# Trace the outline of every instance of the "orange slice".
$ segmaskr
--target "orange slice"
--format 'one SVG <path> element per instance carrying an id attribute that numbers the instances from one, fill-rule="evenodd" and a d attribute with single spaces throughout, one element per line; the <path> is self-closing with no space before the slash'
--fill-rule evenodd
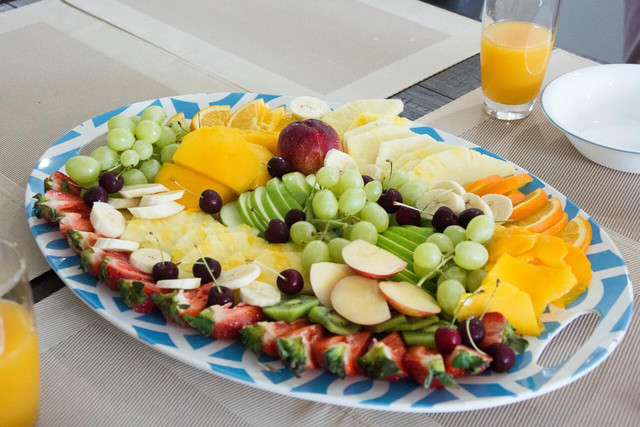
<path id="1" fill-rule="evenodd" d="M 284 106 L 280 106 L 270 111 L 263 117 L 261 125 L 261 130 L 271 131 L 275 129 L 280 123 L 284 117 L 286 111 Z"/>
<path id="2" fill-rule="evenodd" d="M 512 202 L 514 206 L 519 203 L 525 200 L 527 196 L 521 192 L 517 190 L 515 190 L 511 192 L 507 194 L 506 194 Z"/>
<path id="3" fill-rule="evenodd" d="M 172 120 L 174 119 L 178 119 L 185 122 L 186 124 L 186 119 L 183 112 L 178 112 L 166 120 L 167 123 Z"/>
<path id="4" fill-rule="evenodd" d="M 269 106 L 265 104 L 263 99 L 259 98 L 244 105 L 233 113 L 227 122 L 227 126 L 241 129 L 258 130 L 272 130 L 263 127 L 263 122 L 266 117 L 269 126 L 272 126 L 272 121 Z"/>
<path id="5" fill-rule="evenodd" d="M 513 219 L 522 219 L 528 216 L 533 214 L 538 211 L 547 203 L 548 199 L 546 192 L 542 189 L 537 189 L 529 194 L 523 201 L 519 203 L 514 205 L 514 208 L 510 218 Z"/>
<path id="6" fill-rule="evenodd" d="M 486 185 L 473 192 L 479 196 L 483 196 L 487 194 L 499 194 L 504 195 L 521 187 L 527 183 L 533 181 L 533 178 L 524 172 L 523 174 L 517 174 Z"/>
<path id="7" fill-rule="evenodd" d="M 225 126 L 231 115 L 229 105 L 214 105 L 204 108 L 196 113 L 192 119 L 190 127 L 191 131 L 204 127 Z"/>
<path id="8" fill-rule="evenodd" d="M 474 192 L 487 185 L 496 182 L 500 181 L 504 178 L 497 174 L 493 174 L 495 175 L 490 175 L 480 179 L 472 183 L 465 187 L 466 192 Z"/>
<path id="9" fill-rule="evenodd" d="M 285 127 L 289 124 L 294 121 L 293 113 L 290 111 L 286 111 L 283 116 L 282 118 L 275 128 L 274 131 L 279 132 Z"/>
<path id="10" fill-rule="evenodd" d="M 526 217 L 513 223 L 512 226 L 519 226 L 535 232 L 541 233 L 555 224 L 562 219 L 563 211 L 562 205 L 559 199 L 555 198 L 550 198 L 542 208 L 533 214 Z"/>
<path id="11" fill-rule="evenodd" d="M 543 232 L 543 234 L 554 236 L 560 232 L 567 225 L 568 221 L 568 214 L 563 212 L 562 218 L 557 223 L 553 225 Z"/>
<path id="12" fill-rule="evenodd" d="M 561 231 L 556 234 L 556 237 L 562 238 L 567 243 L 575 247 L 580 249 L 584 252 L 590 245 L 592 237 L 592 228 L 588 220 L 581 217 L 576 217 L 569 222 Z"/>

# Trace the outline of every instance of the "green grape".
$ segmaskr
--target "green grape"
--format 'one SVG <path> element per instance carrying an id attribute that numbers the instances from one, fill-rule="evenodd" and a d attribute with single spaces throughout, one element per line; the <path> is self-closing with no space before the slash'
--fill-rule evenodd
<path id="1" fill-rule="evenodd" d="M 339 171 L 333 168 L 329 167 L 321 167 L 316 174 L 316 179 L 318 184 L 324 188 L 328 188 L 336 186 L 338 184 L 340 176 Z"/>
<path id="2" fill-rule="evenodd" d="M 163 107 L 155 105 L 146 108 L 143 112 L 141 116 L 141 120 L 149 120 L 155 122 L 159 125 L 163 123 L 166 117 L 166 113 Z"/>
<path id="3" fill-rule="evenodd" d="M 426 242 L 417 246 L 413 253 L 414 267 L 419 266 L 425 269 L 431 270 L 437 267 L 440 263 L 442 259 L 442 254 L 438 246 L 432 243 Z"/>
<path id="4" fill-rule="evenodd" d="M 85 183 L 81 184 L 82 189 L 81 192 L 81 196 L 84 197 L 84 194 L 85 190 L 89 189 L 96 186 L 99 186 L 99 182 L 100 181 L 96 180 L 89 183 Z"/>
<path id="5" fill-rule="evenodd" d="M 350 241 L 344 238 L 336 237 L 338 238 L 331 239 L 328 244 L 330 254 L 330 258 L 332 262 L 337 263 L 344 263 L 342 256 L 342 251 L 344 247 L 348 245 Z"/>
<path id="6" fill-rule="evenodd" d="M 306 221 L 298 221 L 292 225 L 289 232 L 291 237 L 292 241 L 300 245 L 305 245 L 312 240 L 316 230 L 312 224 Z"/>
<path id="7" fill-rule="evenodd" d="M 468 273 L 467 290 L 470 292 L 475 292 L 481 285 L 483 280 L 487 273 L 484 269 L 477 269 L 479 270 L 474 270 Z"/>
<path id="8" fill-rule="evenodd" d="M 338 211 L 338 203 L 334 195 L 330 190 L 326 189 L 322 189 L 315 194 L 313 198 L 312 203 L 313 210 L 318 219 L 331 219 L 335 217 Z"/>
<path id="9" fill-rule="evenodd" d="M 351 188 L 363 188 L 364 184 L 362 177 L 358 170 L 350 169 L 343 172 L 339 180 L 339 189 L 341 193 Z"/>
<path id="10" fill-rule="evenodd" d="M 459 266 L 467 270 L 476 270 L 484 267 L 488 260 L 488 251 L 482 244 L 472 241 L 465 241 L 458 244 L 455 248 L 454 262 Z"/>
<path id="11" fill-rule="evenodd" d="M 400 169 L 395 169 L 391 174 L 384 182 L 386 188 L 393 188 L 397 189 L 409 181 L 408 173 L 404 170 Z"/>
<path id="12" fill-rule="evenodd" d="M 347 190 L 341 194 L 338 204 L 339 210 L 342 214 L 349 215 L 354 215 L 361 211 L 367 202 L 366 194 L 364 190 L 360 188 L 353 188 Z"/>
<path id="13" fill-rule="evenodd" d="M 128 117 L 121 115 L 117 115 L 112 117 L 108 120 L 108 129 L 111 130 L 117 128 L 122 128 L 127 129 L 131 132 L 133 132 L 135 128 L 135 125 L 132 120 Z"/>
<path id="14" fill-rule="evenodd" d="M 438 304 L 439 304 L 443 311 L 449 314 L 453 314 L 458 304 L 459 298 L 462 294 L 466 293 L 464 286 L 459 281 L 450 279 L 444 281 L 438 286 L 436 295 Z"/>
<path id="15" fill-rule="evenodd" d="M 466 230 L 466 238 L 476 243 L 483 244 L 489 241 L 493 237 L 495 226 L 494 220 L 485 215 L 480 215 L 473 218 L 468 224 Z"/>
<path id="16" fill-rule="evenodd" d="M 168 163 L 172 162 L 172 160 L 173 156 L 179 147 L 179 144 L 175 143 L 174 144 L 170 144 L 161 149 L 161 162 L 164 163 Z"/>
<path id="17" fill-rule="evenodd" d="M 99 161 L 92 157 L 88 156 L 77 156 L 69 158 L 65 165 L 66 172 L 70 178 L 80 184 L 85 184 L 97 180 L 101 171 L 101 165 Z"/>
<path id="18" fill-rule="evenodd" d="M 364 190 L 366 194 L 367 201 L 373 202 L 377 202 L 381 195 L 382 191 L 382 184 L 378 181 L 371 181 L 364 186 Z"/>
<path id="19" fill-rule="evenodd" d="M 442 233 L 448 237 L 449 237 L 455 247 L 459 243 L 465 240 L 466 233 L 464 228 L 460 226 L 456 225 L 451 225 L 446 228 Z"/>
<path id="20" fill-rule="evenodd" d="M 389 216 L 385 210 L 381 206 L 374 202 L 366 202 L 365 206 L 362 209 L 359 214 L 360 218 L 373 224 L 378 232 L 381 233 L 387 229 L 389 225 Z"/>
<path id="21" fill-rule="evenodd" d="M 427 184 L 422 181 L 411 181 L 413 182 L 408 182 L 401 186 L 398 190 L 401 194 L 403 199 L 403 203 L 414 206 L 417 200 L 423 193 L 427 191 Z"/>
<path id="22" fill-rule="evenodd" d="M 468 280 L 468 272 L 464 269 L 456 265 L 451 265 L 443 271 L 438 279 L 438 284 L 445 280 L 453 279 L 458 281 L 466 287 Z"/>
<path id="23" fill-rule="evenodd" d="M 120 161 L 122 165 L 126 168 L 127 167 L 135 167 L 139 162 L 140 158 L 137 152 L 133 150 L 128 150 L 123 152 L 120 156 Z"/>
<path id="24" fill-rule="evenodd" d="M 353 229 L 353 225 L 350 225 L 348 226 L 342 230 L 342 237 L 348 240 L 351 240 L 350 237 L 351 230 Z"/>
<path id="25" fill-rule="evenodd" d="M 308 271 L 312 264 L 322 262 L 328 262 L 330 259 L 329 249 L 328 245 L 324 242 L 319 240 L 313 240 L 306 245 L 303 250 L 301 256 L 301 262 L 304 268 Z"/>
<path id="26" fill-rule="evenodd" d="M 189 132 L 189 125 L 185 121 L 178 119 L 171 119 L 166 125 L 173 131 L 176 136 L 176 141 L 181 141 Z"/>
<path id="27" fill-rule="evenodd" d="M 107 138 L 108 146 L 112 149 L 116 151 L 121 152 L 130 149 L 133 145 L 135 141 L 135 137 L 130 130 L 122 128 L 114 128 L 107 133 Z"/>
<path id="28" fill-rule="evenodd" d="M 139 168 L 144 175 L 148 182 L 154 182 L 156 176 L 161 166 L 161 164 L 158 160 L 154 159 L 150 159 L 142 163 Z"/>
<path id="29" fill-rule="evenodd" d="M 360 221 L 353 226 L 349 234 L 349 239 L 352 241 L 359 240 L 357 239 L 363 240 L 375 245 L 377 241 L 378 235 L 376 228 L 371 222 L 365 221 Z"/>
<path id="30" fill-rule="evenodd" d="M 431 273 L 432 273 L 433 270 L 428 268 L 424 268 L 414 263 L 413 265 L 413 269 L 416 274 L 421 277 L 423 277 Z"/>
<path id="31" fill-rule="evenodd" d="M 107 146 L 102 146 L 97 148 L 91 152 L 90 156 L 97 160 L 100 164 L 103 171 L 113 168 L 117 164 L 119 157 L 117 152 Z"/>
<path id="32" fill-rule="evenodd" d="M 427 238 L 427 242 L 434 243 L 440 250 L 444 255 L 447 255 L 453 253 L 454 249 L 453 243 L 449 237 L 441 233 L 434 233 Z"/>
<path id="33" fill-rule="evenodd" d="M 131 185 L 146 184 L 149 182 L 145 176 L 140 170 L 136 169 L 131 169 L 121 173 L 124 180 L 124 183 L 126 186 Z"/>
<path id="34" fill-rule="evenodd" d="M 137 139 L 141 139 L 153 144 L 158 141 L 162 133 L 161 128 L 159 124 L 153 121 L 149 120 L 141 120 L 136 127 L 135 131 L 135 135 Z"/>
<path id="35" fill-rule="evenodd" d="M 150 158 L 153 153 L 153 146 L 149 142 L 142 140 L 137 140 L 132 147 L 135 152 L 138 153 L 140 160 L 146 160 Z"/>
<path id="36" fill-rule="evenodd" d="M 154 148 L 158 146 L 160 150 L 161 149 L 168 145 L 176 142 L 176 135 L 174 131 L 167 126 L 163 125 L 161 127 L 161 133 L 160 138 L 156 142 Z"/>
<path id="37" fill-rule="evenodd" d="M 140 116 L 130 116 L 129 119 L 136 125 L 142 120 Z M 134 131 L 133 129 L 132 132 Z"/>

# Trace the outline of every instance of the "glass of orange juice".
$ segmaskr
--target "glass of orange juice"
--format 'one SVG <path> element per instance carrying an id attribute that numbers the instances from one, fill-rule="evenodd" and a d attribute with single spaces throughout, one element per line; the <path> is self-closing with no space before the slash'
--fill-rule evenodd
<path id="1" fill-rule="evenodd" d="M 17 250 L 15 245 L 0 239 L 0 426 L 5 427 L 34 425 L 38 415 L 40 380 L 38 343 L 33 310 L 31 289 L 26 277 L 26 263 Z"/>
<path id="2" fill-rule="evenodd" d="M 557 18 L 561 0 L 485 0 L 483 15 L 483 29 L 481 41 L 481 73 L 483 100 L 488 114 L 499 119 L 514 120 L 526 117 L 531 111 L 542 84 L 553 46 L 557 27 Z"/>

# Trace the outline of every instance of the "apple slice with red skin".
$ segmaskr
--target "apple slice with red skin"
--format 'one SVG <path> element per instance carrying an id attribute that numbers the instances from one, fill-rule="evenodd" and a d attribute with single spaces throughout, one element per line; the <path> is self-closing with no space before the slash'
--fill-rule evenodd
<path id="1" fill-rule="evenodd" d="M 426 317 L 431 315 L 440 313 L 441 308 L 435 299 L 425 291 L 419 287 L 408 282 L 400 282 L 386 281 L 378 283 L 380 290 L 390 305 L 398 311 L 403 314 L 416 317 Z"/>
<path id="2" fill-rule="evenodd" d="M 360 275 L 371 278 L 379 279 L 387 278 L 403 270 L 407 267 L 407 263 L 395 255 L 370 243 L 363 240 L 355 240 L 343 248 L 342 252 L 342 256 L 345 263 Z"/>
<path id="3" fill-rule="evenodd" d="M 345 277 L 356 274 L 351 268 L 344 264 L 340 264 L 328 262 L 313 263 L 310 269 L 310 281 L 313 292 L 322 305 L 332 309 L 331 299 L 331 295 L 333 288 L 338 281 Z"/>
<path id="4" fill-rule="evenodd" d="M 331 302 L 334 310 L 339 314 L 351 322 L 362 325 L 373 325 L 381 323 L 391 318 L 390 310 L 386 299 L 380 290 L 376 280 L 356 275 L 352 275 L 339 280 L 335 285 L 331 293 Z"/>

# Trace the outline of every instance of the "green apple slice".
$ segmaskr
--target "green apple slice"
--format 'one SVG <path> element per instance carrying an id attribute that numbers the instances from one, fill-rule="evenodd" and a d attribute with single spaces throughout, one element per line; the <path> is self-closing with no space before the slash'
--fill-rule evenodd
<path id="1" fill-rule="evenodd" d="M 280 193 L 284 199 L 289 209 L 297 209 L 302 210 L 302 207 L 300 205 L 287 189 L 282 181 L 278 180 L 278 187 L 280 191 Z"/>
<path id="2" fill-rule="evenodd" d="M 248 201 L 249 195 L 248 191 L 240 195 L 237 201 L 237 207 L 238 213 L 243 223 L 257 229 L 258 228 L 249 214 L 250 210 Z"/>
<path id="3" fill-rule="evenodd" d="M 282 180 L 286 188 L 291 195 L 300 205 L 304 205 L 312 189 L 311 185 L 306 181 L 305 177 L 302 173 L 298 172 L 292 172 L 282 176 Z"/>
<path id="4" fill-rule="evenodd" d="M 249 216 L 254 224 L 261 234 L 263 234 L 267 227 L 267 222 L 252 204 L 251 199 L 253 192 L 249 192 L 246 200 L 246 204 Z"/>
<path id="5" fill-rule="evenodd" d="M 280 214 L 280 213 L 268 195 L 268 193 L 265 187 L 259 187 L 256 192 L 260 190 L 260 188 L 264 188 L 264 191 L 261 191 L 261 196 L 262 204 L 264 208 L 270 219 L 277 219 L 284 220 L 284 216 Z"/>
<path id="6" fill-rule="evenodd" d="M 266 191 L 265 187 L 259 187 L 251 193 L 249 200 L 249 204 L 254 214 L 260 218 L 258 219 L 263 221 L 261 222 L 268 224 L 271 219 L 272 219 L 266 210 L 262 201 L 263 196 Z"/>
<path id="7" fill-rule="evenodd" d="M 239 213 L 237 200 L 233 202 L 223 205 L 220 211 L 220 215 L 221 221 L 225 226 L 229 227 L 233 227 L 245 223 Z"/>
<path id="8" fill-rule="evenodd" d="M 280 191 L 278 183 L 281 181 L 277 178 L 274 178 L 267 182 L 266 186 L 267 196 L 271 201 L 273 205 L 283 218 L 285 217 L 287 213 L 290 209 Z"/>

